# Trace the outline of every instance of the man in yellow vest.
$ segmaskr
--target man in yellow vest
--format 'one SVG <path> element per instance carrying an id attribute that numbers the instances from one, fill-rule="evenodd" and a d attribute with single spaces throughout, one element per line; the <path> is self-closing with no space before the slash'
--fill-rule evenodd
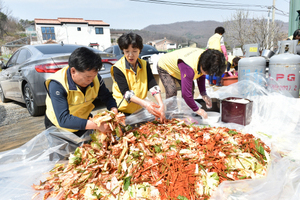
<path id="1" fill-rule="evenodd" d="M 104 81 L 98 73 L 102 66 L 102 61 L 100 56 L 90 49 L 85 47 L 80 47 L 71 54 L 69 58 L 69 66 L 61 69 L 54 74 L 45 81 L 45 85 L 48 93 L 46 99 L 46 105 L 45 124 L 46 128 L 51 126 L 55 126 L 74 133 L 75 134 L 80 137 L 89 129 L 97 129 L 102 132 L 109 132 L 109 127 L 103 122 L 99 128 L 96 123 L 95 123 L 88 119 L 91 115 L 90 112 L 95 108 L 93 102 L 97 97 L 106 104 L 107 109 L 112 111 L 118 114 L 116 102 L 106 87 Z"/>
<path id="2" fill-rule="evenodd" d="M 227 62 L 228 58 L 226 47 L 224 43 L 224 41 L 223 34 L 225 33 L 225 29 L 222 27 L 217 27 L 215 30 L 215 34 L 210 37 L 207 44 L 207 49 L 214 49 L 224 53 L 225 58 Z M 210 75 L 209 76 L 210 85 L 214 85 L 213 82 L 213 77 L 214 76 Z M 218 86 L 220 86 L 221 77 L 217 77 L 216 84 Z"/>
<path id="3" fill-rule="evenodd" d="M 153 114 L 156 118 L 160 118 L 161 122 L 165 121 L 164 105 L 161 96 L 161 92 L 152 73 L 149 63 L 144 60 L 139 58 L 139 55 L 143 47 L 143 41 L 141 36 L 137 34 L 133 33 L 127 33 L 129 34 L 124 34 L 118 38 L 118 44 L 124 55 L 111 69 L 111 73 L 113 80 L 113 96 L 116 100 L 118 105 L 118 110 L 122 112 L 127 116 L 137 111 L 142 108 L 146 108 L 149 113 Z M 153 102 L 145 100 L 148 90 L 154 97 L 159 105 L 158 105 Z"/>

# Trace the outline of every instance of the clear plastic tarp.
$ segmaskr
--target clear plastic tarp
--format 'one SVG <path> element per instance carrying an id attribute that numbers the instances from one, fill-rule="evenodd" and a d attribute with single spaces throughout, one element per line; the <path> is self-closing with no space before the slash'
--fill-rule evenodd
<path id="1" fill-rule="evenodd" d="M 230 182 L 228 181 L 222 182 L 211 198 L 217 200 L 228 199 L 232 200 L 267 199 L 300 199 L 300 99 L 292 97 L 288 92 L 278 90 L 279 87 L 274 87 L 275 81 L 271 79 L 265 79 L 263 75 L 250 75 L 247 80 L 240 81 L 229 86 L 222 87 L 216 91 L 208 88 L 208 95 L 212 98 L 223 99 L 229 97 L 247 98 L 253 101 L 252 119 L 250 124 L 246 126 L 230 123 L 220 122 L 209 124 L 211 126 L 220 126 L 237 129 L 245 133 L 250 133 L 257 137 L 261 138 L 271 149 L 272 159 L 267 176 L 264 178 L 253 180 L 245 180 Z M 0 199 L 7 199 L 24 200 L 30 199 L 37 192 L 31 186 L 45 180 L 48 171 L 52 169 L 57 162 L 65 162 L 65 158 L 83 143 L 90 141 L 89 132 L 80 138 L 69 132 L 65 132 L 56 128 L 52 127 L 44 131 L 22 146 L 16 149 L 3 152 L 0 153 Z M 167 118 L 182 118 L 191 123 L 202 124 L 201 118 L 194 115 L 191 109 L 187 106 L 182 98 L 174 97 L 166 100 L 165 99 L 166 113 Z M 126 118 L 126 124 L 132 124 L 154 120 L 154 117 L 145 110 L 142 110 Z M 44 193 L 42 192 L 34 199 L 42 199 Z"/>

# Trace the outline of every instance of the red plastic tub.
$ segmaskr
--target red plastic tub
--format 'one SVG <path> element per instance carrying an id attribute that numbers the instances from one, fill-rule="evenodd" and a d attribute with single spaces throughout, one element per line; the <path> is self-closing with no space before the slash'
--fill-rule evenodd
<path id="1" fill-rule="evenodd" d="M 223 86 L 227 86 L 232 84 L 238 82 L 238 77 L 236 76 L 231 76 L 227 77 L 223 77 L 221 81 L 221 83 Z"/>

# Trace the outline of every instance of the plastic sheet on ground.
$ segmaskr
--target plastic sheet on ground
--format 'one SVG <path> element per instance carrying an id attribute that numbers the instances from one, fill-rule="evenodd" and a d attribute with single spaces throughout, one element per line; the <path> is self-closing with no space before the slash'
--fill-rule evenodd
<path id="1" fill-rule="evenodd" d="M 223 182 L 211 198 L 217 200 L 229 199 L 232 200 L 278 199 L 300 199 L 300 121 L 300 98 L 293 98 L 290 94 L 285 91 L 275 90 L 274 85 L 279 85 L 274 79 L 265 79 L 263 75 L 249 74 L 248 80 L 240 81 L 229 86 L 220 88 L 218 91 L 209 93 L 212 98 L 224 99 L 228 97 L 238 97 L 253 100 L 252 120 L 250 124 L 246 126 L 228 123 L 219 122 L 217 126 L 223 126 L 240 130 L 246 133 L 250 133 L 262 139 L 265 143 L 271 147 L 272 153 L 272 161 L 267 176 L 262 179 L 237 181 L 233 182 Z M 286 154 L 283 158 L 278 154 Z"/>
<path id="2" fill-rule="evenodd" d="M 197 124 L 201 124 L 198 122 L 201 121 L 201 118 L 196 118 L 193 111 L 185 102 L 182 98 L 178 97 L 171 97 L 171 98 L 164 100 L 165 112 L 166 118 L 169 119 L 176 118 L 185 119 L 189 119 L 193 121 L 191 122 L 197 122 Z M 136 124 L 148 121 L 152 121 L 156 118 L 145 109 L 143 108 L 137 112 L 127 117 L 126 118 L 126 124 Z M 196 103 L 200 108 L 201 106 L 200 104 L 196 102 Z"/>
<path id="3" fill-rule="evenodd" d="M 34 184 L 39 184 L 40 180 L 44 180 L 48 175 L 44 173 L 51 170 L 57 162 L 61 162 L 73 152 L 81 144 L 90 140 L 89 131 L 80 138 L 70 132 L 66 132 L 60 129 L 52 127 L 42 132 L 20 147 L 12 150 L 6 151 L 0 153 L 0 199 L 6 200 L 10 199 L 21 200 L 29 200 L 37 191 L 30 187 Z M 40 195 L 37 199 L 42 199 L 42 195 Z M 40 194 L 44 194 L 42 190 Z"/>
<path id="4" fill-rule="evenodd" d="M 275 90 L 276 81 L 257 75 L 249 75 L 248 80 L 240 81 L 229 86 L 223 87 L 216 91 L 208 90 L 208 95 L 212 98 L 223 99 L 229 97 L 237 97 L 251 99 L 253 103 L 252 120 L 250 124 L 246 126 L 230 123 L 217 122 L 210 126 L 221 126 L 238 129 L 245 133 L 250 133 L 262 139 L 265 143 L 271 147 L 272 160 L 267 176 L 264 178 L 253 180 L 243 180 L 231 182 L 226 181 L 221 184 L 210 199 L 220 200 L 273 199 L 289 199 L 293 200 L 300 199 L 300 99 L 291 97 L 287 92 Z M 56 128 L 51 127 L 38 135 L 30 141 L 19 148 L 12 150 L 0 153 L 0 199 L 30 199 L 37 192 L 31 188 L 31 184 L 37 184 L 47 176 L 46 172 L 52 169 L 56 163 L 68 156 L 79 145 L 89 140 L 88 132 L 84 137 L 79 138 L 71 133 L 62 131 Z M 201 124 L 201 119 L 195 116 L 192 111 L 184 102 L 182 98 L 173 98 L 165 100 L 166 114 L 168 118 L 176 117 L 181 118 L 188 118 Z M 126 124 L 133 124 L 155 119 L 146 110 L 141 111 L 126 118 Z M 36 199 L 42 199 L 42 195 L 38 195 Z M 281 154 L 285 155 L 283 158 Z"/>

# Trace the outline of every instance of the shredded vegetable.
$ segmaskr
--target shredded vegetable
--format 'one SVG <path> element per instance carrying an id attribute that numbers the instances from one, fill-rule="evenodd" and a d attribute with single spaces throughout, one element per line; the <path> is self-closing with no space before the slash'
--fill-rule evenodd
<path id="1" fill-rule="evenodd" d="M 54 169 L 49 172 L 50 176 L 38 185 L 33 185 L 33 189 L 50 191 L 43 197 L 45 199 L 59 195 L 64 196 L 60 199 L 112 199 L 116 200 L 145 199 L 159 200 L 172 199 L 187 199 L 191 200 L 202 199 L 208 199 L 221 182 L 257 178 L 265 176 L 268 168 L 270 149 L 259 139 L 250 134 L 243 134 L 237 130 L 220 127 L 204 127 L 186 125 L 181 119 L 173 119 L 164 124 L 156 122 L 149 122 L 134 129 L 128 126 L 123 129 L 119 140 L 108 140 L 96 132 L 92 137 L 93 141 L 78 148 L 70 157 L 67 165 L 56 165 Z M 113 115 L 111 121 L 113 131 L 120 121 L 116 119 Z"/>

